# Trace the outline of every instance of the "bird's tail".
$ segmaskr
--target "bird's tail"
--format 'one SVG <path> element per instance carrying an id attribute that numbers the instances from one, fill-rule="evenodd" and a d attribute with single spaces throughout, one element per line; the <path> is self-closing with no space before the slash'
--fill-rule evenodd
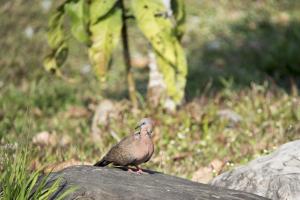
<path id="1" fill-rule="evenodd" d="M 94 164 L 94 166 L 104 167 L 105 166 L 111 163 L 111 162 L 104 159 L 101 160 Z"/>

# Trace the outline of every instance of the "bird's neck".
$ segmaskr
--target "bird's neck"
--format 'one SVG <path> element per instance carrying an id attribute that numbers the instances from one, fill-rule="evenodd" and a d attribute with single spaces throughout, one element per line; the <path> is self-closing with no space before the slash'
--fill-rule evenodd
<path id="1" fill-rule="evenodd" d="M 151 139 L 151 134 L 152 133 L 148 132 L 148 130 L 141 130 L 140 133 L 141 137 L 146 137 Z"/>

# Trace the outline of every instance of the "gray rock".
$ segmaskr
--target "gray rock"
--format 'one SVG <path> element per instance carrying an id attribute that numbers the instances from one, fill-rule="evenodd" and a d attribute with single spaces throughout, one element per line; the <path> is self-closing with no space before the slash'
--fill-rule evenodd
<path id="1" fill-rule="evenodd" d="M 105 99 L 101 101 L 96 108 L 94 116 L 93 115 L 92 125 L 91 130 L 92 128 L 92 136 L 95 142 L 96 141 L 101 141 L 101 138 L 103 138 L 103 134 L 100 129 L 99 126 L 107 126 L 112 118 L 116 118 L 117 115 L 118 117 L 118 111 L 116 103 L 110 100 L 106 99 Z"/>
<path id="2" fill-rule="evenodd" d="M 151 171 L 147 174 L 139 175 L 128 172 L 125 169 L 104 167 L 106 168 L 90 166 L 73 166 L 56 173 L 51 173 L 49 181 L 53 181 L 59 177 L 63 177 L 63 181 L 59 190 L 56 195 L 60 194 L 68 188 L 72 186 L 76 186 L 79 188 L 65 199 L 105 199 L 107 200 L 114 199 L 118 200 L 123 199 L 127 200 L 128 199 L 162 199 L 166 200 L 187 199 L 210 200 L 222 199 L 223 200 L 259 200 L 266 199 L 249 193 L 238 191 L 230 190 L 208 185 L 194 182 L 180 178 Z"/>
<path id="3" fill-rule="evenodd" d="M 219 112 L 217 113 L 219 117 L 220 116 L 222 118 L 224 118 L 230 121 L 231 122 L 231 126 L 235 125 L 233 124 L 237 124 L 241 121 L 242 121 L 243 118 L 238 114 L 232 110 L 228 109 L 224 109 L 224 110 L 217 111 Z"/>
<path id="4" fill-rule="evenodd" d="M 276 200 L 300 200 L 300 139 L 283 145 L 274 152 L 266 156 L 261 157 L 252 161 L 248 165 L 237 168 L 229 172 L 223 173 L 212 180 L 211 184 L 215 186 L 219 186 L 227 188 L 245 191 Z"/>

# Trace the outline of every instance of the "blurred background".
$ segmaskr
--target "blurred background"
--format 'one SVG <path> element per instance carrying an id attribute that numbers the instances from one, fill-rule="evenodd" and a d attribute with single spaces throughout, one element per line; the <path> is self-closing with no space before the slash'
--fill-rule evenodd
<path id="1" fill-rule="evenodd" d="M 186 90 L 186 102 L 175 113 L 169 113 L 160 108 L 150 109 L 147 105 L 146 92 L 148 76 L 147 57 L 148 45 L 140 32 L 133 26 L 129 24 L 129 40 L 134 68 L 134 74 L 139 94 L 140 109 L 133 111 L 128 100 L 126 84 L 125 67 L 123 63 L 120 44 L 113 56 L 107 83 L 101 84 L 94 75 L 84 46 L 70 39 L 70 55 L 63 71 L 70 81 L 63 80 L 46 72 L 42 66 L 42 62 L 47 52 L 46 30 L 50 13 L 62 0 L 15 0 L 11 1 L 0 0 L 0 137 L 1 152 L 13 152 L 21 146 L 26 145 L 30 149 L 28 168 L 32 170 L 56 163 L 95 162 L 120 138 L 132 132 L 138 120 L 147 115 L 158 121 L 154 138 L 156 150 L 153 158 L 144 167 L 202 182 L 206 182 L 216 175 L 237 165 L 246 163 L 257 156 L 268 153 L 284 142 L 300 138 L 300 100 L 298 93 L 300 82 L 300 1 L 288 0 L 245 0 L 241 1 L 219 0 L 186 0 L 187 22 L 187 29 L 182 41 L 188 60 L 188 74 Z M 101 119 L 95 119 L 94 112 L 100 113 Z M 92 133 L 96 131 L 100 137 L 96 140 Z"/>

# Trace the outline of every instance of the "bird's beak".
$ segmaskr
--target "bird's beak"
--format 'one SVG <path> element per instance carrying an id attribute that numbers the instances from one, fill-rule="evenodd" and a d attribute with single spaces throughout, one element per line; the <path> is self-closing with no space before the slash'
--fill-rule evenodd
<path id="1" fill-rule="evenodd" d="M 142 125 L 139 125 L 135 127 L 135 130 L 139 129 L 141 126 Z"/>

